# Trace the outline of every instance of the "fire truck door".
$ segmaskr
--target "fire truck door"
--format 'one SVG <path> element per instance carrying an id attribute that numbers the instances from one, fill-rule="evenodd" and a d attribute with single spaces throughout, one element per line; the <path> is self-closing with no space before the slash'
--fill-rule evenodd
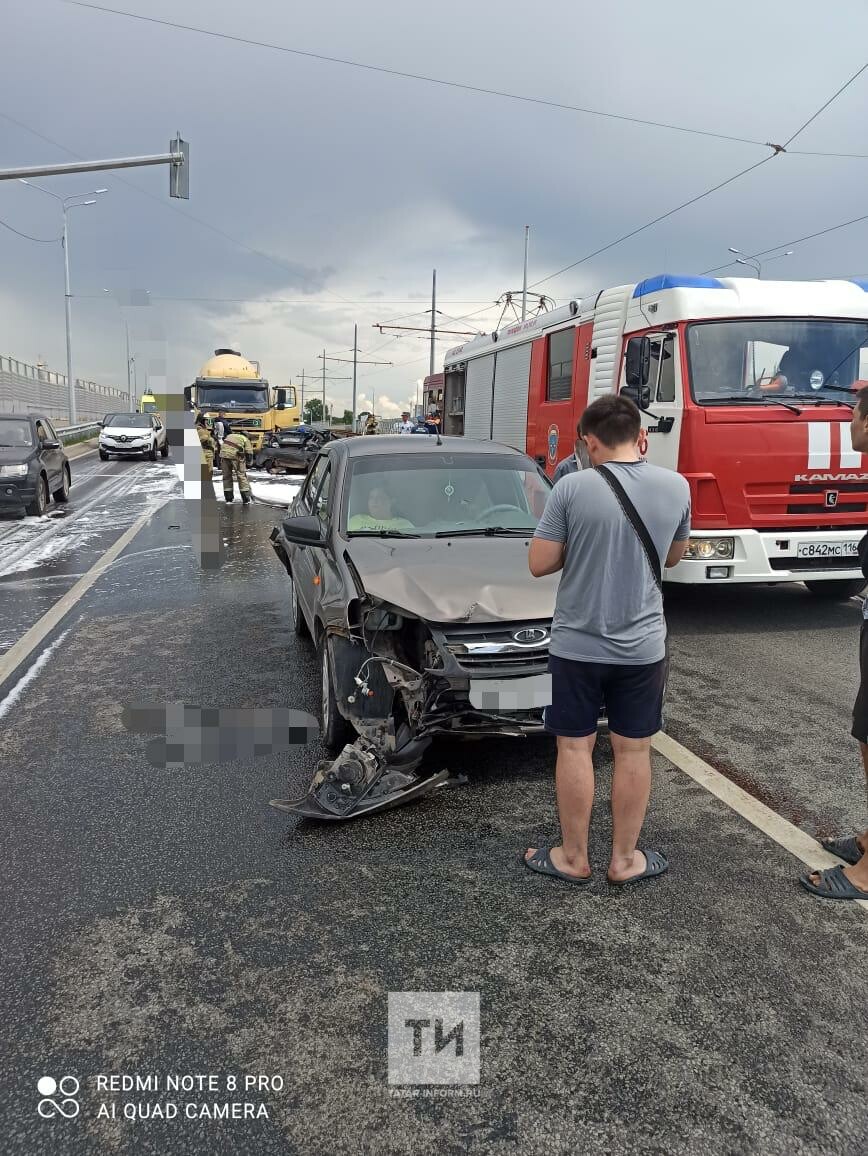
<path id="1" fill-rule="evenodd" d="M 654 464 L 674 470 L 678 467 L 680 435 L 683 409 L 679 360 L 675 334 L 670 333 L 650 335 L 651 353 L 649 379 L 650 395 L 649 412 L 643 415 L 643 425 L 648 434 L 647 459 Z"/>

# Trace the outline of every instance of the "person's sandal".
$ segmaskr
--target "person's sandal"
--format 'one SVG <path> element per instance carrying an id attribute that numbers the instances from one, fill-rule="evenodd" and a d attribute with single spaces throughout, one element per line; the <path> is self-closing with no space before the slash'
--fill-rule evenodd
<path id="1" fill-rule="evenodd" d="M 856 837 L 836 838 L 832 838 L 820 840 L 823 848 L 850 865 L 857 865 L 863 854 Z"/>
<path id="2" fill-rule="evenodd" d="M 561 871 L 552 863 L 550 855 L 550 848 L 546 846 L 540 846 L 528 860 L 523 854 L 519 856 L 520 861 L 530 870 L 540 874 L 554 877 L 571 884 L 582 886 L 589 884 L 592 880 L 592 876 L 576 876 L 567 874 Z"/>
<path id="3" fill-rule="evenodd" d="M 843 867 L 838 866 L 828 869 L 800 876 L 799 881 L 804 888 L 818 897 L 837 900 L 868 899 L 868 891 L 863 891 L 856 887 L 844 873 Z M 819 882 L 815 883 L 811 877 L 812 874 L 819 876 Z"/>
<path id="4" fill-rule="evenodd" d="M 646 856 L 646 869 L 641 873 L 619 881 L 607 877 L 610 886 L 622 886 L 643 880 L 659 877 L 669 869 L 669 863 L 663 854 L 656 851 L 636 848 Z"/>

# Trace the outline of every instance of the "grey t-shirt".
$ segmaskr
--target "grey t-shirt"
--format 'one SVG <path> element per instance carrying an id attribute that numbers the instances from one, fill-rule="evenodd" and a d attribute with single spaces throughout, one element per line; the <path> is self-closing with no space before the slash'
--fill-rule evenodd
<path id="1" fill-rule="evenodd" d="M 651 664 L 664 658 L 666 631 L 662 600 L 640 540 L 606 481 L 592 468 L 564 476 L 550 493 L 534 536 L 565 544 L 565 558 L 557 595 L 550 650 L 556 656 L 572 660 L 631 665 Z M 688 482 L 675 472 L 641 461 L 606 463 L 623 486 L 646 525 L 663 563 L 673 541 L 687 539 L 690 527 L 690 496 Z"/>

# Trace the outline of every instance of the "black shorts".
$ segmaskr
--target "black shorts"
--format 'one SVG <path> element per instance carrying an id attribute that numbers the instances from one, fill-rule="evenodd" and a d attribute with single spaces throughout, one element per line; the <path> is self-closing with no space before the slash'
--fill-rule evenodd
<path id="1" fill-rule="evenodd" d="M 644 665 L 609 664 L 571 660 L 549 655 L 549 670 L 552 675 L 552 704 L 546 707 L 544 717 L 546 729 L 556 735 L 566 737 L 586 737 L 596 733 L 601 710 L 605 709 L 610 731 L 627 738 L 643 739 L 650 737 L 662 728 L 662 710 L 668 662 L 665 658 L 655 663 Z"/>
<path id="2" fill-rule="evenodd" d="M 859 649 L 860 667 L 860 683 L 853 711 L 853 723 L 851 732 L 852 736 L 862 743 L 868 744 L 868 620 L 863 620 L 860 635 Z"/>

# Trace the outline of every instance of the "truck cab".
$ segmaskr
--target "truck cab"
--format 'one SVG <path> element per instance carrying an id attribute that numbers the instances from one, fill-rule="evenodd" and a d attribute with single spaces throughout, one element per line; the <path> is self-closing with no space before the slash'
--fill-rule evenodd
<path id="1" fill-rule="evenodd" d="M 184 389 L 185 406 L 203 413 L 212 421 L 223 410 L 234 428 L 243 432 L 251 441 L 256 452 L 261 450 L 265 441 L 275 430 L 296 428 L 300 421 L 294 386 L 275 388 L 262 376 L 258 365 L 243 357 L 238 351 L 225 348 L 215 350 L 215 355 L 203 365 L 193 385 Z"/>

